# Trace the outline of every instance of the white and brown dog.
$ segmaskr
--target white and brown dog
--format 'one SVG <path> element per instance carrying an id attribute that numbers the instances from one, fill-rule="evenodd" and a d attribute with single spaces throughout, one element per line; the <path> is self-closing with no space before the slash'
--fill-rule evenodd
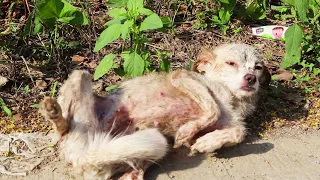
<path id="1" fill-rule="evenodd" d="M 212 152 L 224 146 L 228 146 L 242 142 L 246 134 L 244 120 L 249 113 L 253 112 L 257 98 L 257 93 L 261 84 L 270 82 L 270 76 L 257 52 L 251 46 L 244 44 L 228 44 L 217 47 L 214 51 L 203 49 L 199 54 L 194 66 L 194 71 L 179 70 L 168 73 L 151 73 L 147 75 L 130 79 L 121 83 L 119 87 L 109 94 L 103 97 L 95 95 L 92 90 L 91 75 L 85 71 L 74 71 L 61 88 L 58 99 L 46 98 L 42 101 L 40 111 L 44 117 L 52 122 L 56 131 L 61 137 L 60 147 L 65 159 L 75 167 L 79 167 L 84 174 L 85 178 L 92 179 L 108 179 L 118 172 L 127 172 L 120 179 L 143 179 L 144 171 L 154 162 L 164 157 L 167 151 L 167 144 L 165 136 L 171 136 L 175 138 L 174 147 L 179 147 L 183 145 L 190 148 L 192 152 L 198 152 L 205 153 Z"/>

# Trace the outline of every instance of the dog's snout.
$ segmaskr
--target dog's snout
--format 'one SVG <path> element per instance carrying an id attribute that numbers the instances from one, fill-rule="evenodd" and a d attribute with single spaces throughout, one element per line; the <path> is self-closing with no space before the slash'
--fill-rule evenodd
<path id="1" fill-rule="evenodd" d="M 255 84 L 256 80 L 256 76 L 252 74 L 246 74 L 244 77 L 244 79 L 249 83 L 247 84 L 251 85 Z"/>

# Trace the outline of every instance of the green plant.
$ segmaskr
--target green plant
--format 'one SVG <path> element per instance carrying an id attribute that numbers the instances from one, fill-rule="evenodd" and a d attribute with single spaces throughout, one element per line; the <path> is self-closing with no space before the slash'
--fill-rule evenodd
<path id="1" fill-rule="evenodd" d="M 143 0 L 130 0 L 128 1 L 114 0 L 109 2 L 107 5 L 118 6 L 126 6 L 124 7 L 119 7 L 108 10 L 108 14 L 113 18 L 104 25 L 108 26 L 99 36 L 95 45 L 94 51 L 96 52 L 100 50 L 110 43 L 120 38 L 125 41 L 130 40 L 131 45 L 127 50 L 122 52 L 120 56 L 124 59 L 123 69 L 116 64 L 114 64 L 115 54 L 109 54 L 104 57 L 99 64 L 94 74 L 94 79 L 96 80 L 106 74 L 113 66 L 118 74 L 128 76 L 136 76 L 140 75 L 149 70 L 151 63 L 149 59 L 149 54 L 146 50 L 144 44 L 148 41 L 143 32 L 147 30 L 158 29 L 163 27 L 163 24 L 159 16 L 150 10 L 145 8 L 144 9 Z"/>
<path id="2" fill-rule="evenodd" d="M 319 14 L 320 2 L 319 0 L 306 0 L 302 1 L 298 0 L 283 0 L 287 3 L 293 8 L 291 10 L 295 16 L 296 22 L 295 24 L 289 27 L 285 34 L 286 44 L 286 54 L 284 59 L 281 64 L 281 68 L 287 68 L 292 66 L 296 64 L 306 67 L 306 63 L 320 64 L 320 57 L 318 53 L 320 50 L 320 44 L 317 40 L 320 36 Z M 312 64 L 312 68 L 309 68 L 311 72 L 314 71 L 315 73 L 319 70 L 313 70 L 316 66 Z M 300 64 L 304 62 L 304 65 Z M 306 60 L 305 63 L 303 60 Z"/>
<path id="3" fill-rule="evenodd" d="M 28 85 L 24 87 L 20 90 L 25 94 L 28 94 L 30 91 L 30 89 Z"/>
<path id="4" fill-rule="evenodd" d="M 244 5 L 240 4 L 239 3 L 237 7 L 237 0 L 214 0 L 215 5 L 214 9 L 207 7 L 208 2 L 207 0 L 203 0 L 205 7 L 205 11 L 198 12 L 196 15 L 196 21 L 194 27 L 198 29 L 201 28 L 205 28 L 208 26 L 215 27 L 219 27 L 223 34 L 226 34 L 230 28 L 230 24 L 231 18 L 235 12 L 236 7 L 238 11 L 242 12 L 237 14 L 240 16 L 243 16 L 243 14 L 251 19 L 256 19 L 258 20 L 266 18 L 266 0 L 246 0 Z M 240 29 L 236 29 L 232 31 L 235 33 L 239 32 Z M 209 17 L 209 22 L 207 18 L 207 17 Z"/>
<path id="5" fill-rule="evenodd" d="M 280 67 L 284 69 L 292 67 L 300 68 L 298 73 L 294 68 L 293 72 L 296 78 L 293 82 L 301 85 L 307 92 L 318 89 L 320 86 L 314 86 L 312 79 L 316 78 L 320 74 L 320 70 L 319 66 L 320 62 L 320 43 L 318 40 L 320 37 L 320 26 L 319 21 L 320 13 L 319 15 L 320 1 L 318 0 L 282 0 L 285 5 L 280 7 L 285 13 L 284 7 L 288 10 L 289 8 L 292 14 L 285 17 L 293 17 L 296 23 L 288 28 L 285 34 L 286 46 L 285 44 L 286 52 L 285 56 L 280 65 Z M 305 85 L 301 84 L 305 83 Z"/>
<path id="6" fill-rule="evenodd" d="M 47 51 L 49 58 L 52 58 L 52 54 L 54 53 L 54 48 L 58 46 L 64 47 L 68 45 L 63 44 L 63 38 L 59 36 L 59 32 L 63 25 L 69 24 L 70 25 L 88 25 L 89 21 L 85 14 L 77 8 L 75 7 L 65 0 L 36 0 L 36 5 L 34 11 L 29 15 L 24 28 L 24 35 L 38 34 L 37 35 L 41 41 L 39 34 L 45 30 L 46 30 L 46 34 L 50 40 L 51 46 L 48 48 L 43 44 L 44 49 Z"/>
<path id="7" fill-rule="evenodd" d="M 159 68 L 161 71 L 170 72 L 171 68 L 171 65 L 168 57 L 170 56 L 170 53 L 166 52 L 161 52 L 163 51 L 156 50 L 159 61 L 160 59 L 161 61 Z"/>
<path id="8" fill-rule="evenodd" d="M 260 20 L 266 18 L 266 0 L 247 0 L 245 4 L 246 5 L 246 9 L 245 12 L 246 16 L 251 17 L 249 18 Z"/>
<path id="9" fill-rule="evenodd" d="M 13 119 L 13 115 L 11 111 L 6 105 L 3 99 L 0 97 L 0 105 L 3 111 L 12 119 Z"/>

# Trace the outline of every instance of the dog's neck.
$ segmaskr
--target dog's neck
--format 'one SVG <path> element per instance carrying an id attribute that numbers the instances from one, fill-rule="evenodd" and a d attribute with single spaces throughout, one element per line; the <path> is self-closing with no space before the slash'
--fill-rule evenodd
<path id="1" fill-rule="evenodd" d="M 231 104 L 234 110 L 235 109 L 240 109 L 242 114 L 247 115 L 251 113 L 255 110 L 255 106 L 257 101 L 257 93 L 254 94 L 250 96 L 240 97 L 240 98 L 234 95 L 232 97 Z"/>

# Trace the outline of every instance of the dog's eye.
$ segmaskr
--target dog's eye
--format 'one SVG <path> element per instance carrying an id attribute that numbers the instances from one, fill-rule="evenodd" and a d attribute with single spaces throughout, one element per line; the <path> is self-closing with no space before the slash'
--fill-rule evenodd
<path id="1" fill-rule="evenodd" d="M 227 64 L 231 66 L 235 66 L 234 67 L 238 65 L 234 62 L 232 61 L 226 61 L 226 65 Z"/>
<path id="2" fill-rule="evenodd" d="M 256 65 L 255 68 L 255 70 L 262 70 L 264 68 L 262 66 L 258 65 Z"/>

